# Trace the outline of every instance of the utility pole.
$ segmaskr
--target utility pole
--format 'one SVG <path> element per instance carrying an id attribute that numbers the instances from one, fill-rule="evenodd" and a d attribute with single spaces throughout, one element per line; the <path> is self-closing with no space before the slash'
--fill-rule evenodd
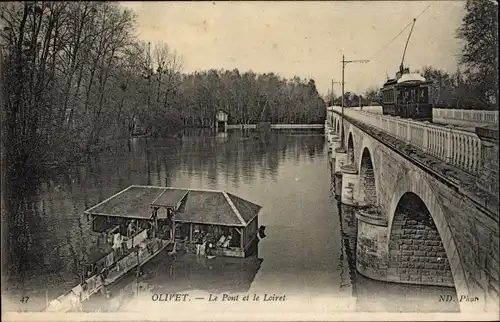
<path id="1" fill-rule="evenodd" d="M 330 97 L 332 102 L 331 103 L 332 107 L 334 103 L 333 96 L 333 91 L 334 81 L 332 78 L 331 83 L 331 95 Z"/>
<path id="2" fill-rule="evenodd" d="M 334 104 L 334 93 L 333 88 L 334 84 L 341 84 L 341 82 L 335 82 L 333 78 L 331 81 L 331 91 L 332 107 Z"/>
<path id="3" fill-rule="evenodd" d="M 344 124 L 343 126 L 344 120 L 344 74 L 345 66 L 349 63 L 366 63 L 370 61 L 368 60 L 345 60 L 345 58 L 343 54 L 342 56 L 342 96 L 341 100 L 342 104 L 342 108 L 341 129 L 341 147 L 344 147 Z"/>

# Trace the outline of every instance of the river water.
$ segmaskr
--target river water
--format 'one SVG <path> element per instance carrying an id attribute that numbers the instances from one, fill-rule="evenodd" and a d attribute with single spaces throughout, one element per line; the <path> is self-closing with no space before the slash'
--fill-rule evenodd
<path id="1" fill-rule="evenodd" d="M 78 273 L 89 246 L 89 225 L 82 211 L 130 185 L 154 185 L 225 190 L 263 206 L 258 223 L 266 226 L 267 237 L 259 244 L 258 258 L 243 261 L 216 259 L 209 263 L 198 260 L 179 260 L 173 264 L 159 257 L 146 266 L 142 282 L 151 291 L 143 298 L 152 303 L 151 292 L 237 292 L 286 296 L 288 303 L 302 303 L 301 307 L 334 311 L 454 311 L 457 305 L 438 303 L 439 295 L 454 294 L 454 289 L 387 284 L 364 278 L 355 272 L 355 228 L 352 211 L 339 206 L 333 195 L 328 152 L 323 132 L 274 131 L 266 137 L 238 130 L 217 134 L 204 130 L 186 131 L 181 139 L 132 139 L 128 149 L 104 153 L 83 165 L 39 179 L 26 181 L 11 189 L 10 198 L 2 201 L 7 218 L 2 217 L 5 230 L 4 274 L 3 299 L 12 309 L 32 311 L 41 309 L 47 301 L 71 289 L 79 280 Z M 116 306 L 123 311 L 137 309 L 140 296 Z M 125 288 L 129 280 L 125 279 L 119 286 Z M 267 306 L 270 311 L 277 306 Z M 29 301 L 20 300 L 29 296 Z"/>

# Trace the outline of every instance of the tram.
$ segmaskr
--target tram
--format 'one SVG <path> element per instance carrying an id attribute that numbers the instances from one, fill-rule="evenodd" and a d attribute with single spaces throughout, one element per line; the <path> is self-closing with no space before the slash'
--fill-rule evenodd
<path id="1" fill-rule="evenodd" d="M 414 19 L 410 33 L 407 40 L 399 70 L 396 74 L 396 78 L 388 79 L 380 90 L 381 92 L 381 99 L 383 114 L 424 121 L 432 121 L 432 101 L 430 95 L 430 87 L 432 82 L 427 80 L 421 75 L 417 73 L 411 73 L 409 68 L 404 68 L 403 65 L 406 49 L 415 23 Z"/>
<path id="2" fill-rule="evenodd" d="M 430 98 L 430 86 L 432 82 L 426 81 L 424 77 L 416 73 L 410 73 L 407 68 L 402 72 L 398 72 L 395 79 L 390 79 L 385 83 L 381 89 L 382 109 L 384 115 L 398 116 L 402 118 L 409 118 L 417 120 L 432 121 L 432 104 Z"/>

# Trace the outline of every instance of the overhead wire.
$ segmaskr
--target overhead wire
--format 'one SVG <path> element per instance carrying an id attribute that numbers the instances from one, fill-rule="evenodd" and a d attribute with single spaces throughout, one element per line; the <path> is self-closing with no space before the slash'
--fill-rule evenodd
<path id="1" fill-rule="evenodd" d="M 389 42 L 380 49 L 368 59 L 370 61 L 394 42 L 408 27 L 413 24 L 416 19 L 417 19 L 431 7 L 436 1 L 436 0 L 430 4 L 415 17 Z M 342 55 L 344 54 L 336 47 L 335 49 Z M 387 70 L 386 73 L 387 75 Z"/>
<path id="2" fill-rule="evenodd" d="M 414 21 L 415 20 L 417 19 L 434 4 L 437 1 L 434 1 L 429 5 L 421 12 L 408 23 L 392 40 L 385 45 L 373 55 L 368 59 L 371 60 L 381 52 L 384 50 L 398 38 Z"/>

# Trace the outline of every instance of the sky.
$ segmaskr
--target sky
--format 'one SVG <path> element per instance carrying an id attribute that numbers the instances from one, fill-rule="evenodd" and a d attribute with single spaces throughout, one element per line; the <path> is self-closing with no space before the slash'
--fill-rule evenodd
<path id="1" fill-rule="evenodd" d="M 122 2 L 123 6 L 133 10 L 137 15 L 137 35 L 139 39 L 153 43 L 164 42 L 183 56 L 183 72 L 190 72 L 212 69 L 237 69 L 241 72 L 251 70 L 257 73 L 273 72 L 285 78 L 297 77 L 314 79 L 319 92 L 324 95 L 330 90 L 332 81 L 341 82 L 343 53 L 346 60 L 359 60 L 370 59 L 369 63 L 357 63 L 347 64 L 345 70 L 345 91 L 364 92 L 371 87 L 380 88 L 388 75 L 392 78 L 399 67 L 411 25 L 387 47 L 388 43 L 415 17 L 431 5 L 416 21 L 405 57 L 405 64 L 412 70 L 430 66 L 452 72 L 456 71 L 462 44 L 455 36 L 464 14 L 464 1 L 371 1 L 239 2 Z M 334 84 L 334 91 L 338 96 L 341 92 L 340 84 Z"/>

